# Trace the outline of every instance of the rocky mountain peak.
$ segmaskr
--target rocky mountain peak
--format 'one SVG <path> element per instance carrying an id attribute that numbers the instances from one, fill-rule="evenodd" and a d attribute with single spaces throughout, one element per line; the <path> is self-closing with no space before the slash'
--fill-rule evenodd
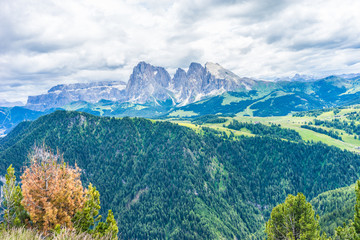
<path id="1" fill-rule="evenodd" d="M 205 67 L 206 71 L 217 78 L 225 78 L 230 71 L 229 71 L 225 69 L 220 65 L 217 63 L 207 62 L 205 65 Z"/>
<path id="2" fill-rule="evenodd" d="M 169 98 L 168 94 L 166 89 L 169 87 L 171 80 L 169 73 L 162 67 L 156 67 L 145 62 L 139 62 L 134 68 L 129 80 L 126 88 L 127 100 L 133 102 L 142 103 L 151 102 L 159 100 L 163 101 Z"/>
<path id="3" fill-rule="evenodd" d="M 206 72 L 204 67 L 200 64 L 198 63 L 192 62 L 189 67 L 188 71 L 187 72 L 187 77 L 190 79 L 202 79 Z"/>
<path id="4" fill-rule="evenodd" d="M 178 68 L 174 76 L 174 78 L 177 78 L 186 77 L 186 73 L 185 70 L 181 69 L 183 68 Z"/>
<path id="5" fill-rule="evenodd" d="M 182 86 L 186 83 L 187 79 L 186 73 L 184 69 L 178 68 L 172 80 L 173 89 L 175 90 L 179 90 L 181 87 Z"/>

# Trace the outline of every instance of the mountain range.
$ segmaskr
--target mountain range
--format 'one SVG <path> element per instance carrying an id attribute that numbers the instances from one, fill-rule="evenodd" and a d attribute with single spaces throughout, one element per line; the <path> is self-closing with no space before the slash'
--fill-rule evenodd
<path id="1" fill-rule="evenodd" d="M 355 104 L 360 102 L 360 74 L 351 74 L 339 76 L 329 76 L 325 78 L 317 79 L 310 76 L 296 75 L 290 80 L 263 81 L 239 76 L 215 63 L 206 63 L 204 67 L 198 63 L 191 63 L 187 71 L 179 68 L 172 77 L 163 67 L 153 66 L 145 62 L 141 62 L 134 67 L 127 83 L 121 81 L 68 84 L 57 85 L 51 88 L 47 93 L 36 96 L 29 96 L 26 106 L 20 107 L 2 107 L 0 113 L 0 133 L 5 134 L 18 123 L 24 120 L 34 120 L 39 116 L 59 109 L 83 111 L 100 116 L 123 116 L 155 118 L 191 118 L 209 114 L 247 116 L 283 116 L 294 112 Z M 26 115 L 20 114 L 27 111 Z"/>
<path id="2" fill-rule="evenodd" d="M 296 75 L 289 81 L 282 80 L 274 81 L 262 81 L 239 76 L 215 63 L 206 63 L 204 67 L 198 63 L 191 63 L 187 71 L 179 68 L 173 77 L 162 67 L 157 67 L 141 61 L 133 70 L 127 83 L 121 82 L 101 82 L 84 84 L 59 85 L 50 89 L 47 94 L 36 96 L 30 96 L 25 107 L 33 110 L 42 111 L 57 108 L 86 111 L 91 113 L 98 112 L 98 115 L 155 117 L 164 116 L 180 116 L 212 114 L 229 114 L 263 116 L 279 116 L 288 114 L 294 111 L 301 111 L 352 104 L 359 102 L 360 94 L 360 74 L 354 74 L 338 76 L 331 76 L 320 79 L 313 78 L 309 76 Z"/>
<path id="3" fill-rule="evenodd" d="M 48 93 L 36 96 L 29 96 L 26 107 L 30 109 L 43 111 L 52 108 L 61 107 L 75 101 L 83 101 L 95 103 L 102 99 L 120 102 L 128 102 L 138 104 L 154 103 L 156 105 L 161 105 L 161 103 L 171 100 L 172 104 L 182 106 L 198 101 L 206 97 L 222 94 L 227 91 L 244 90 L 250 90 L 256 81 L 249 78 L 241 78 L 230 71 L 225 69 L 218 64 L 210 63 L 206 63 L 204 68 L 201 64 L 195 63 L 191 63 L 187 72 L 179 67 L 173 77 L 162 67 L 156 67 L 144 62 L 140 62 L 134 69 L 127 83 L 121 82 L 99 82 L 83 84 L 57 85 L 49 90 Z"/>

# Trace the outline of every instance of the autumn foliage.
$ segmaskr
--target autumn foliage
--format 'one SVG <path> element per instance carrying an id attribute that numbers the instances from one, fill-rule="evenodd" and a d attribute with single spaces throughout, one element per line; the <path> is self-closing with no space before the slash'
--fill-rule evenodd
<path id="1" fill-rule="evenodd" d="M 4 185 L 1 189 L 0 200 L 0 207 L 3 211 L 0 215 L 0 232 L 4 230 L 7 231 L 13 228 L 31 228 L 31 231 L 40 231 L 42 235 L 47 237 L 54 236 L 70 235 L 79 237 L 83 236 L 87 239 L 117 239 L 118 227 L 112 211 L 108 210 L 108 215 L 104 223 L 101 221 L 100 208 L 100 194 L 90 182 L 88 189 L 84 188 L 80 179 L 81 171 L 76 165 L 72 167 L 64 162 L 63 156 L 59 153 L 55 154 L 43 144 L 42 146 L 35 146 L 29 156 L 29 164 L 25 168 L 21 178 L 21 188 L 17 183 L 14 169 L 10 164 L 5 177 L 6 181 Z"/>
<path id="2" fill-rule="evenodd" d="M 80 170 L 77 166 L 71 167 L 64 163 L 63 157 L 58 154 L 54 154 L 44 146 L 40 147 L 35 147 L 29 158 L 30 162 L 30 166 L 26 168 L 22 176 L 21 175 L 23 198 L 22 203 L 29 214 L 34 225 L 40 230 L 45 232 L 58 226 L 72 228 L 73 225 L 71 221 L 77 210 L 82 208 L 85 201 L 85 191 L 81 183 L 80 176 Z"/>

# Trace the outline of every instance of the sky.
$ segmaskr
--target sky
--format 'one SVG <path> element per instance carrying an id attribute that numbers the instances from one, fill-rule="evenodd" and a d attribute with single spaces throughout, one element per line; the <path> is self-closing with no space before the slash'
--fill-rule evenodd
<path id="1" fill-rule="evenodd" d="M 186 69 L 193 62 L 216 62 L 240 76 L 262 79 L 291 76 L 297 73 L 318 76 L 360 72 L 360 1 L 355 0 L 182 0 L 9 0 L 0 0 L 0 100 L 27 102 L 27 96 L 45 93 L 49 88 L 58 84 L 112 80 L 127 82 L 134 66 L 141 61 L 166 68 L 172 75 L 178 67 Z"/>

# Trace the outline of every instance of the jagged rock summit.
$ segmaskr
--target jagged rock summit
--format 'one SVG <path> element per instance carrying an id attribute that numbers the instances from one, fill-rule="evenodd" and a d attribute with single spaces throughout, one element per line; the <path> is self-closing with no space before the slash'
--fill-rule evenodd
<path id="1" fill-rule="evenodd" d="M 127 84 L 123 82 L 102 82 L 83 84 L 57 85 L 49 90 L 48 93 L 36 96 L 29 96 L 27 104 L 27 107 L 37 110 L 43 110 L 57 107 L 61 107 L 74 101 L 85 101 L 93 103 L 103 99 L 108 100 L 141 104 L 149 103 L 159 105 L 169 101 L 173 105 L 183 106 L 200 100 L 207 97 L 221 94 L 227 91 L 234 91 L 239 89 L 250 90 L 256 81 L 249 78 L 241 78 L 235 74 L 216 63 L 206 63 L 204 67 L 198 63 L 191 63 L 187 71 L 179 68 L 176 72 L 172 79 L 170 75 L 163 67 L 154 66 L 145 62 L 140 62 L 135 66 Z"/>
<path id="2" fill-rule="evenodd" d="M 144 62 L 140 62 L 134 69 L 127 84 L 125 92 L 127 97 L 126 101 L 137 103 L 143 103 L 152 102 L 165 101 L 170 98 L 172 93 L 168 90 L 171 79 L 170 75 L 164 68 L 160 67 L 155 67 L 149 64 Z"/>

